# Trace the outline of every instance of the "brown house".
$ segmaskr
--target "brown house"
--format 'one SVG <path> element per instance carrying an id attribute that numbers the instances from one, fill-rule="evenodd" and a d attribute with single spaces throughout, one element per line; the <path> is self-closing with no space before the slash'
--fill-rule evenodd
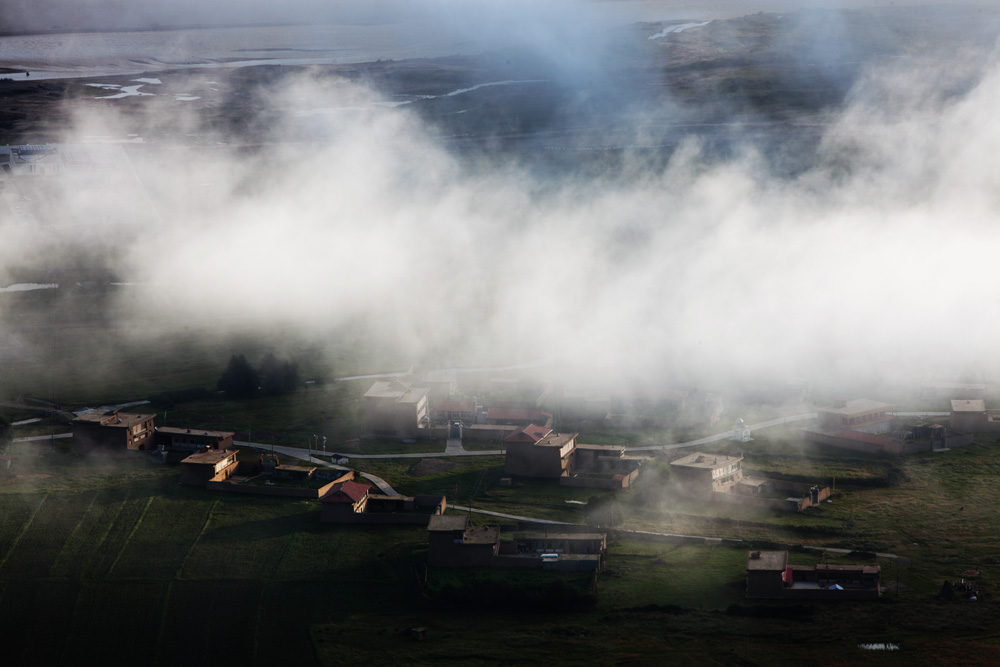
<path id="1" fill-rule="evenodd" d="M 191 455 L 181 461 L 181 484 L 202 486 L 206 486 L 209 482 L 217 482 L 225 480 L 232 476 L 236 471 L 238 464 L 236 457 L 238 450 L 205 450 Z"/>
<path id="2" fill-rule="evenodd" d="M 800 511 L 826 500 L 831 494 L 831 488 L 771 478 L 762 471 L 750 471 L 754 476 L 745 475 L 742 465 L 744 460 L 743 456 L 732 456 L 695 452 L 671 462 L 671 475 L 676 480 L 678 491 L 684 494 L 708 500 L 786 511 Z"/>
<path id="3" fill-rule="evenodd" d="M 884 403 L 868 399 L 858 399 L 847 401 L 841 401 L 832 407 L 818 409 L 818 415 L 820 426 L 825 430 L 839 431 L 852 430 L 875 434 L 884 433 L 891 431 L 893 418 L 890 413 L 894 408 L 893 404 Z"/>
<path id="4" fill-rule="evenodd" d="M 431 517 L 428 524 L 429 542 L 428 563 L 433 566 L 489 566 L 498 554 L 499 546 L 499 528 L 486 526 L 479 528 L 472 527 L 469 517 L 464 515 L 437 515 Z"/>
<path id="5" fill-rule="evenodd" d="M 628 487 L 638 474 L 640 463 L 638 459 L 625 457 L 623 446 L 577 444 L 577 435 L 555 432 L 548 428 L 531 424 L 523 427 L 506 437 L 505 474 L 512 475 L 559 479 L 561 485 L 596 488 L 619 489 Z"/>
<path id="6" fill-rule="evenodd" d="M 896 427 L 896 422 L 890 412 L 895 407 L 890 404 L 867 399 L 857 399 L 849 401 L 839 401 L 835 406 L 818 409 L 818 424 L 802 431 L 807 440 L 817 443 L 855 451 L 896 455 L 908 452 L 904 441 L 889 436 Z"/>
<path id="7" fill-rule="evenodd" d="M 881 595 L 879 566 L 854 564 L 844 565 L 819 564 L 812 566 L 787 565 L 788 551 L 752 551 L 747 554 L 746 568 L 747 576 L 746 598 L 755 598 L 800 600 L 804 599 L 823 600 L 865 600 L 876 599 Z"/>
<path id="8" fill-rule="evenodd" d="M 530 424 L 519 427 L 502 440 L 508 448 L 512 444 L 524 444 L 535 445 L 552 432 L 552 429 L 548 427 L 534 424 Z"/>
<path id="9" fill-rule="evenodd" d="M 951 401 L 951 411 L 950 424 L 951 428 L 960 433 L 993 432 L 1000 431 L 1000 410 L 987 409 L 984 399 L 961 399 Z"/>
<path id="10" fill-rule="evenodd" d="M 744 479 L 741 464 L 743 456 L 732 456 L 695 452 L 670 463 L 671 473 L 685 492 L 695 495 L 707 495 L 713 492 L 728 492 Z"/>
<path id="11" fill-rule="evenodd" d="M 500 529 L 495 527 L 474 528 L 468 515 L 441 515 L 432 517 L 428 525 L 429 537 L 428 563 L 433 566 L 489 567 L 583 571 L 603 571 L 606 548 L 606 533 L 528 533 L 517 536 L 511 541 L 500 542 Z"/>
<path id="12" fill-rule="evenodd" d="M 430 415 L 427 389 L 414 387 L 409 383 L 396 379 L 387 382 L 381 381 L 375 382 L 365 394 L 365 434 L 371 436 L 412 438 L 428 431 L 430 424 Z"/>
<path id="13" fill-rule="evenodd" d="M 364 514 L 372 485 L 351 481 L 347 481 L 335 484 L 321 500 L 322 505 L 321 514 L 321 521 L 335 522 L 337 517 L 344 514 Z"/>
<path id="14" fill-rule="evenodd" d="M 73 432 L 71 448 L 72 453 L 78 455 L 98 451 L 114 453 L 151 450 L 154 446 L 154 414 L 121 413 L 117 410 L 83 414 L 72 421 Z"/>
<path id="15" fill-rule="evenodd" d="M 447 506 L 445 496 L 429 495 L 407 496 L 370 493 L 371 485 L 349 482 L 333 486 L 321 499 L 321 521 L 326 523 L 398 524 L 421 525 L 426 526 L 432 516 L 441 515 Z"/>
<path id="16" fill-rule="evenodd" d="M 548 431 L 544 436 L 533 442 L 536 431 L 522 429 L 515 440 L 504 439 L 507 446 L 505 461 L 505 474 L 520 475 L 529 477 L 558 478 L 569 473 L 571 466 L 571 458 L 576 445 L 577 434 L 563 433 Z"/>

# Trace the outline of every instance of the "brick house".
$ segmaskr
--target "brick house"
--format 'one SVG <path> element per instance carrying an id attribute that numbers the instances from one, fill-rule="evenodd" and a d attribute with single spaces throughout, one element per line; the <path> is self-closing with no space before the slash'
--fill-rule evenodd
<path id="1" fill-rule="evenodd" d="M 120 413 L 117 409 L 105 412 L 95 412 L 77 416 L 72 423 L 72 439 L 71 450 L 73 454 L 78 455 L 98 451 L 117 453 L 132 451 L 146 451 L 154 448 L 154 414 Z"/>
<path id="2" fill-rule="evenodd" d="M 208 450 L 190 455 L 181 461 L 181 484 L 190 485 L 205 486 L 210 482 L 216 482 L 226 480 L 236 472 L 239 463 L 236 457 L 238 450 Z"/>
<path id="3" fill-rule="evenodd" d="M 746 568 L 747 576 L 746 598 L 804 600 L 872 600 L 880 597 L 880 565 L 847 564 L 843 565 L 821 564 L 810 566 L 788 565 L 788 551 L 752 551 L 747 554 Z"/>

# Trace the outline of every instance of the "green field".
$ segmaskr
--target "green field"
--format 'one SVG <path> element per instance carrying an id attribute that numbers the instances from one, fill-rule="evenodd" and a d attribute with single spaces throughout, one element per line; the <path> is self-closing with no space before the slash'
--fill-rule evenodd
<path id="1" fill-rule="evenodd" d="M 426 532 L 419 528 L 325 526 L 319 522 L 316 502 L 225 495 L 178 485 L 178 470 L 140 461 L 85 461 L 45 449 L 29 460 L 26 445 L 14 449 L 17 471 L 0 484 L 0 626 L 8 664 L 78 665 L 96 656 L 112 664 L 341 664 L 345 658 L 391 664 L 487 664 L 498 660 L 601 664 L 655 664 L 668 652 L 674 664 L 791 664 L 818 659 L 824 664 L 934 663 L 937 655 L 952 663 L 980 664 L 1000 658 L 1000 604 L 994 599 L 1000 574 L 1000 543 L 991 514 L 998 504 L 996 446 L 984 444 L 927 458 L 914 457 L 898 462 L 908 479 L 890 489 L 838 486 L 836 501 L 814 513 L 747 513 L 739 507 L 652 506 L 642 484 L 615 499 L 623 525 L 744 539 L 757 544 L 784 540 L 797 544 L 870 543 L 906 556 L 905 561 L 880 560 L 887 593 L 880 602 L 791 606 L 743 599 L 746 545 L 637 539 L 622 532 L 610 540 L 606 571 L 595 582 L 568 576 L 567 584 L 595 597 L 595 607 L 541 611 L 531 596 L 555 594 L 543 574 L 426 569 Z M 407 460 L 373 462 L 373 468 L 409 494 L 457 487 L 479 507 L 574 520 L 608 505 L 608 496 L 597 496 L 589 508 L 564 503 L 573 496 L 587 502 L 586 492 L 537 482 L 513 487 L 495 487 L 499 458 L 443 461 L 436 473 Z M 984 598 L 978 602 L 935 600 L 943 580 L 957 580 L 971 570 Z M 866 479 L 880 470 L 878 462 L 846 457 L 839 464 L 846 478 Z M 793 548 L 791 563 L 852 562 L 845 556 Z M 894 655 L 861 653 L 858 642 L 899 642 L 903 649 Z M 410 638 L 412 627 L 428 628 L 425 642 Z M 447 603 L 443 592 L 457 588 L 460 602 Z M 518 605 L 516 590 L 532 592 Z M 654 487 L 661 479 L 651 473 L 645 482 Z M 786 460 L 786 471 L 796 472 L 794 459 Z M 744 607 L 758 616 L 733 615 Z"/>

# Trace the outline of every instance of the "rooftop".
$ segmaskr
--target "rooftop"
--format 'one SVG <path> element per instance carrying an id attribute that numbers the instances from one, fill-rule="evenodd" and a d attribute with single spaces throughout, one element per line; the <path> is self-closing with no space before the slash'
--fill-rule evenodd
<path id="1" fill-rule="evenodd" d="M 167 434 L 178 435 L 196 435 L 206 437 L 223 438 L 235 436 L 234 432 L 220 431 L 214 431 L 195 429 L 190 429 L 175 427 L 164 427 L 157 428 L 158 432 Z"/>
<path id="2" fill-rule="evenodd" d="M 463 543 L 468 544 L 493 544 L 497 542 L 499 538 L 500 527 L 483 526 L 478 528 L 469 528 L 464 535 Z"/>
<path id="3" fill-rule="evenodd" d="M 596 451 L 606 451 L 610 453 L 621 453 L 624 449 L 624 445 L 610 445 L 588 444 L 577 443 L 577 449 Z"/>
<path id="4" fill-rule="evenodd" d="M 954 412 L 985 412 L 986 410 L 985 401 L 981 399 L 975 399 L 971 400 L 965 399 L 960 400 L 951 400 L 951 410 Z"/>
<path id="5" fill-rule="evenodd" d="M 434 404 L 434 410 L 440 412 L 474 412 L 476 408 L 476 403 L 473 399 L 466 401 L 440 401 Z"/>
<path id="6" fill-rule="evenodd" d="M 342 503 L 354 503 L 362 500 L 372 487 L 368 484 L 365 484 L 352 481 L 347 481 L 334 485 L 329 491 L 321 500 L 321 502 Z"/>
<path id="7" fill-rule="evenodd" d="M 104 412 L 93 412 L 80 415 L 73 420 L 77 422 L 99 423 L 111 427 L 127 427 L 155 417 L 155 414 L 125 413 L 120 413 L 115 410 Z"/>
<path id="8" fill-rule="evenodd" d="M 787 566 L 787 551 L 750 551 L 747 555 L 746 567 L 747 571 L 779 571 L 784 572 Z"/>
<path id="9" fill-rule="evenodd" d="M 418 403 L 426 397 L 428 392 L 427 388 L 413 388 L 405 391 L 397 400 L 402 403 Z"/>
<path id="10" fill-rule="evenodd" d="M 431 517 L 428 526 L 428 530 L 436 532 L 441 531 L 445 532 L 462 531 L 466 530 L 469 524 L 469 519 L 468 515 L 462 514 L 451 514 L 447 515 L 436 515 Z"/>
<path id="11" fill-rule="evenodd" d="M 856 399 L 844 402 L 843 405 L 826 408 L 822 408 L 818 411 L 822 413 L 833 414 L 848 417 L 867 414 L 872 412 L 881 411 L 891 411 L 894 406 L 890 404 L 868 399 Z"/>
<path id="12" fill-rule="evenodd" d="M 181 463 L 214 465 L 228 458 L 237 454 L 238 450 L 208 450 L 192 454 L 182 460 Z"/>
<path id="13" fill-rule="evenodd" d="M 743 460 L 743 456 L 729 456 L 696 452 L 671 462 L 671 466 L 677 466 L 695 468 L 712 469 Z"/>
<path id="14" fill-rule="evenodd" d="M 367 398 L 385 398 L 398 399 L 402 397 L 409 388 L 409 384 L 402 382 L 397 379 L 389 381 L 378 381 L 374 383 L 364 395 Z"/>
<path id="15" fill-rule="evenodd" d="M 578 434 L 574 433 L 569 433 L 551 432 L 535 444 L 536 446 L 555 447 L 562 447 L 576 438 Z"/>
<path id="16" fill-rule="evenodd" d="M 504 442 L 524 442 L 537 443 L 551 433 L 552 429 L 534 424 L 530 424 L 519 428 L 504 438 Z"/>
<path id="17" fill-rule="evenodd" d="M 880 574 L 881 570 L 880 565 L 848 564 L 817 564 L 813 566 L 790 566 L 791 570 L 806 571 L 815 571 L 819 573 L 828 571 L 831 572 L 858 572 L 864 574 Z"/>

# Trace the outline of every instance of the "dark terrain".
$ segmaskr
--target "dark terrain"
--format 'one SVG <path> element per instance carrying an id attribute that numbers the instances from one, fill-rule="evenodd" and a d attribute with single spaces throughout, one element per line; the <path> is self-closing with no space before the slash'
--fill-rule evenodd
<path id="1" fill-rule="evenodd" d="M 323 115 L 286 119 L 299 105 L 268 92 L 297 76 L 365 82 L 390 102 L 410 102 L 402 108 L 418 113 L 453 151 L 470 154 L 502 155 L 544 168 L 613 172 L 633 156 L 652 166 L 664 163 L 684 137 L 700 137 L 710 155 L 729 157 L 750 143 L 760 148 L 776 172 L 793 174 L 811 165 L 817 143 L 832 115 L 850 101 L 852 89 L 869 68 L 889 65 L 911 71 L 930 65 L 954 66 L 954 94 L 962 91 L 1000 32 L 1000 11 L 977 8 L 920 8 L 908 10 L 877 9 L 849 11 L 809 10 L 786 15 L 760 14 L 715 22 L 651 41 L 663 24 L 638 24 L 616 31 L 605 47 L 600 68 L 569 71 L 552 66 L 544 57 L 528 52 L 493 52 L 481 56 L 307 67 L 261 66 L 232 69 L 159 71 L 148 74 L 163 79 L 163 86 L 144 88 L 157 96 L 109 100 L 93 99 L 107 93 L 84 84 L 98 82 L 128 85 L 138 76 L 34 82 L 0 82 L 0 143 L 50 143 L 59 140 L 74 111 L 116 109 L 147 144 L 212 144 L 221 135 L 227 143 L 249 146 L 275 141 L 321 141 L 329 119 Z M 180 133 L 169 117 L 196 111 L 198 130 Z M 513 80 L 531 82 L 491 86 L 457 95 L 424 99 L 484 83 Z M 170 94 L 198 94 L 199 101 L 176 101 Z"/>

